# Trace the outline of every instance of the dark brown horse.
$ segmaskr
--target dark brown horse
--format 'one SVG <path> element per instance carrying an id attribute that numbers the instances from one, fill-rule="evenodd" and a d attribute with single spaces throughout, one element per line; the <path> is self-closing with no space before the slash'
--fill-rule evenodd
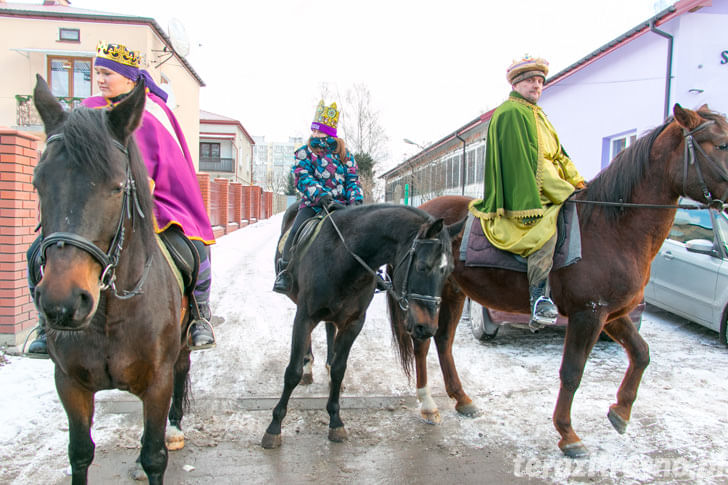
<path id="1" fill-rule="evenodd" d="M 294 283 L 288 296 L 298 305 L 293 324 L 290 360 L 285 370 L 283 394 L 273 411 L 273 418 L 264 435 L 261 444 L 265 449 L 281 446 L 281 429 L 290 396 L 302 379 L 304 355 L 310 347 L 311 332 L 320 321 L 331 322 L 336 326 L 328 403 L 326 407 L 329 414 L 329 440 L 336 442 L 345 440 L 347 435 L 340 413 L 340 392 L 350 350 L 365 322 L 366 313 L 377 285 L 375 269 L 388 264 L 391 268 L 392 289 L 388 290 L 390 304 L 401 310 L 393 314 L 392 325 L 414 339 L 429 339 L 437 330 L 440 293 L 453 267 L 450 235 L 461 231 L 462 223 L 447 227 L 438 219 L 417 208 L 385 204 L 375 204 L 333 211 L 323 222 L 316 238 L 306 249 L 296 249 L 289 266 Z"/>
<path id="2" fill-rule="evenodd" d="M 144 113 L 145 93 L 142 83 L 111 111 L 80 108 L 66 114 L 39 75 L 33 98 L 45 126 L 47 147 L 35 171 L 33 182 L 40 200 L 43 241 L 41 247 L 43 276 L 35 292 L 36 305 L 46 321 L 49 354 L 55 365 L 56 388 L 68 417 L 69 439 L 68 451 L 74 485 L 86 483 L 88 468 L 93 459 L 95 446 L 90 434 L 94 411 L 94 396 L 97 391 L 114 388 L 129 391 L 142 399 L 144 424 L 140 462 L 151 484 L 161 484 L 167 463 L 165 432 L 168 412 L 178 449 L 184 443 L 179 426 L 183 413 L 190 362 L 188 349 L 182 345 L 182 323 L 187 306 L 174 275 L 155 238 L 151 196 L 146 168 L 132 137 Z"/>
<path id="3" fill-rule="evenodd" d="M 683 195 L 708 204 L 723 204 L 728 196 L 728 123 L 725 118 L 703 107 L 698 112 L 674 106 L 674 117 L 626 149 L 583 190 L 574 196 L 579 211 L 582 245 L 582 259 L 575 264 L 552 272 L 550 278 L 553 298 L 562 314 L 568 317 L 560 376 L 561 386 L 552 420 L 561 438 L 558 444 L 564 454 L 574 457 L 587 455 L 588 451 L 572 427 L 571 406 L 582 377 L 586 361 L 602 330 L 625 348 L 630 363 L 617 393 L 617 402 L 609 407 L 608 418 L 618 432 L 623 434 L 628 424 L 642 374 L 650 360 L 648 347 L 627 314 L 643 299 L 643 290 L 649 278 L 651 263 L 670 229 L 679 196 Z M 451 346 L 466 296 L 487 307 L 510 312 L 529 313 L 528 285 L 525 273 L 496 269 L 467 267 L 457 257 L 450 281 L 443 290 L 439 327 L 435 338 L 448 394 L 456 400 L 458 408 L 471 405 L 471 401 L 462 388 L 452 357 Z M 463 219 L 468 213 L 469 198 L 446 195 L 427 202 L 421 208 L 449 223 Z M 428 342 L 415 342 L 418 389 L 427 389 L 425 362 Z M 459 254 L 461 235 L 453 239 L 453 254 Z"/>

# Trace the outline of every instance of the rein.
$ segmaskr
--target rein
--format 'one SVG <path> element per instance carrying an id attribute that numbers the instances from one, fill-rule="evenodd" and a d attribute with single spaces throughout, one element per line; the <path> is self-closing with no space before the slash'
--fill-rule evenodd
<path id="1" fill-rule="evenodd" d="M 125 237 L 125 219 L 132 219 L 135 211 L 141 218 L 145 218 L 138 199 L 136 185 L 131 173 L 131 165 L 127 148 L 116 140 L 112 140 L 113 145 L 124 154 L 127 161 L 126 172 L 126 178 L 123 188 L 123 195 L 121 211 L 114 236 L 106 253 L 88 239 L 75 233 L 65 232 L 55 232 L 43 238 L 40 248 L 41 276 L 45 266 L 45 255 L 48 248 L 53 245 L 61 249 L 67 244 L 82 249 L 92 256 L 103 268 L 100 276 L 101 292 L 111 288 L 115 296 L 120 299 L 128 299 L 142 293 L 142 287 L 148 276 L 152 261 L 151 257 L 147 259 L 142 276 L 133 289 L 118 291 L 116 287 L 116 277 L 115 270 L 118 265 Z M 62 141 L 65 136 L 61 133 L 50 136 L 46 141 L 47 145 L 55 141 Z"/>
<path id="2" fill-rule="evenodd" d="M 363 259 L 351 250 L 338 227 L 330 216 L 331 214 L 325 206 L 323 209 L 329 217 L 326 217 L 331 223 L 345 248 L 350 255 L 369 273 L 375 277 L 381 279 L 386 292 L 396 300 L 403 311 L 407 311 L 409 307 L 409 300 L 416 300 L 434 303 L 439 306 L 441 302 L 441 297 L 408 292 L 409 277 L 417 246 L 421 244 L 434 244 L 436 241 L 425 240 L 419 239 L 416 234 L 408 250 L 394 267 L 393 274 L 401 267 L 403 263 L 407 260 L 407 264 L 403 288 L 401 294 L 397 294 L 392 281 L 382 279 L 378 272 L 374 271 Z"/>
<path id="3" fill-rule="evenodd" d="M 707 208 L 711 208 L 721 210 L 725 208 L 723 201 L 715 198 L 710 192 L 706 184 L 700 168 L 699 157 L 696 156 L 696 150 L 706 161 L 710 163 L 724 181 L 728 182 L 728 173 L 704 151 L 700 144 L 695 141 L 694 134 L 715 122 L 711 119 L 701 124 L 690 132 L 683 128 L 683 135 L 685 139 L 683 180 L 683 193 L 686 193 L 686 184 L 689 165 L 694 165 L 697 173 L 703 195 L 708 203 L 686 204 L 651 204 L 623 202 L 615 202 L 584 200 L 578 200 L 570 198 L 564 202 L 570 203 L 585 204 L 618 207 L 645 208 L 658 209 L 677 209 L 698 210 Z"/>

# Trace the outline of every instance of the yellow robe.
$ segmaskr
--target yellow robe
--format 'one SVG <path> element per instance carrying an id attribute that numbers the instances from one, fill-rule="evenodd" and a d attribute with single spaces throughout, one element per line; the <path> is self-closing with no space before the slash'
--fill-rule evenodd
<path id="1" fill-rule="evenodd" d="M 557 219 L 562 203 L 573 193 L 575 186 L 584 181 L 571 160 L 563 153 L 555 130 L 542 111 L 534 106 L 534 112 L 538 134 L 539 170 L 542 180 L 540 187 L 540 200 L 544 208 L 544 216 L 533 220 L 527 225 L 523 220 L 502 216 L 480 221 L 484 232 L 492 244 L 497 248 L 526 257 L 542 247 L 556 232 Z M 471 203 L 471 212 L 478 214 Z"/>

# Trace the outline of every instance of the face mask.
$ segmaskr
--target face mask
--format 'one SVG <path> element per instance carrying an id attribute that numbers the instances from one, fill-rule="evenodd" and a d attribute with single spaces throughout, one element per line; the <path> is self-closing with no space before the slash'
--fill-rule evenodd
<path id="1" fill-rule="evenodd" d="M 322 149 L 330 151 L 334 151 L 337 147 L 337 143 L 336 138 L 329 136 L 330 137 L 318 138 L 311 138 L 310 143 L 310 147 L 318 149 Z"/>

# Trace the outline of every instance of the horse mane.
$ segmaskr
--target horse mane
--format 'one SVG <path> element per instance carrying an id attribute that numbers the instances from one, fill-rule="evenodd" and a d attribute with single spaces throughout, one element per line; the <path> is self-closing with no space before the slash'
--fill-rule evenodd
<path id="1" fill-rule="evenodd" d="M 75 169 L 83 171 L 88 174 L 94 179 L 101 181 L 109 179 L 112 175 L 111 165 L 107 161 L 111 159 L 112 150 L 119 150 L 112 143 L 113 138 L 107 126 L 105 110 L 80 107 L 71 111 L 67 120 L 63 127 L 64 138 L 63 142 L 70 161 Z M 132 135 L 129 139 L 127 147 L 132 176 L 135 184 L 138 200 L 145 218 L 140 225 L 135 220 L 135 227 L 140 226 L 144 237 L 151 237 L 154 233 L 152 221 L 153 215 L 153 202 L 149 186 L 148 173 L 140 152 Z"/>
<path id="2" fill-rule="evenodd" d="M 633 143 L 618 154 L 609 165 L 602 170 L 588 185 L 586 193 L 586 199 L 592 201 L 617 203 L 630 201 L 636 185 L 643 177 L 648 164 L 651 149 L 656 139 L 673 120 L 671 117 L 666 122 L 639 138 Z M 607 218 L 615 222 L 623 212 L 620 206 L 599 206 Z M 584 221 L 588 221 L 596 205 L 584 204 L 581 210 L 581 216 Z"/>

